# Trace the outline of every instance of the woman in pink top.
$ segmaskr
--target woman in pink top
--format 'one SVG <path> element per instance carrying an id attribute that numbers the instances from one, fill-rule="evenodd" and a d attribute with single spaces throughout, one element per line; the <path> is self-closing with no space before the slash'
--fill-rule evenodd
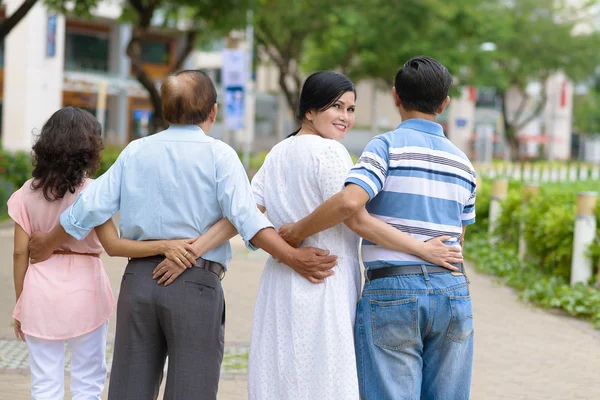
<path id="1" fill-rule="evenodd" d="M 64 342 L 68 343 L 72 353 L 71 376 L 71 389 L 74 399 L 100 399 L 106 376 L 105 356 L 107 321 L 114 308 L 114 301 L 109 281 L 99 257 L 105 247 L 111 256 L 143 257 L 162 254 L 177 262 L 189 266 L 195 261 L 196 251 L 202 251 L 200 243 L 191 244 L 192 240 L 138 242 L 119 238 L 114 224 L 110 219 L 82 240 L 69 239 L 46 261 L 29 265 L 29 235 L 36 231 L 48 232 L 58 224 L 60 215 L 75 199 L 91 180 L 85 177 L 94 173 L 99 163 L 102 146 L 101 126 L 89 111 L 68 107 L 53 114 L 43 127 L 37 141 L 33 147 L 34 165 L 33 178 L 25 183 L 8 201 L 9 215 L 15 222 L 14 257 L 14 279 L 17 303 L 13 313 L 16 336 L 28 343 L 33 399 L 62 399 L 64 395 Z"/>

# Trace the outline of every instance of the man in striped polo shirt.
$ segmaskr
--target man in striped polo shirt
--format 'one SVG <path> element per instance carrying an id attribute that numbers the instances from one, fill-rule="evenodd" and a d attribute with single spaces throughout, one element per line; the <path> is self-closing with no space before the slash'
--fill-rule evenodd
<path id="1" fill-rule="evenodd" d="M 454 238 L 447 245 L 462 246 L 466 226 L 475 222 L 475 204 L 476 182 L 475 172 L 468 158 L 444 136 L 442 127 L 435 122 L 436 115 L 442 113 L 450 100 L 448 92 L 453 80 L 446 67 L 430 57 L 421 56 L 410 59 L 396 75 L 393 95 L 403 121 L 396 130 L 373 138 L 348 176 L 345 188 L 301 221 L 284 227 L 280 232 L 289 243 L 297 244 L 306 237 L 344 221 L 364 206 L 374 216 L 423 241 L 446 234 Z M 431 264 L 413 255 L 388 249 L 363 240 L 362 249 L 366 281 L 357 310 L 355 332 L 360 391 L 362 400 L 460 400 L 469 398 L 473 353 L 473 327 L 472 308 L 467 281 L 462 264 L 454 265 L 453 270 Z"/>

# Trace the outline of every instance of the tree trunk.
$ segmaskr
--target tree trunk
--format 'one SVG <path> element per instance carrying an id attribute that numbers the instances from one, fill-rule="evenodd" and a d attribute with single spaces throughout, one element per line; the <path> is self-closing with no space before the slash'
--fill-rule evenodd
<path id="1" fill-rule="evenodd" d="M 27 14 L 31 9 L 37 2 L 37 0 L 25 0 L 18 9 L 1 23 L 0 24 L 0 40 L 3 40 L 10 32 Z"/>
<path id="2" fill-rule="evenodd" d="M 127 54 L 131 60 L 133 70 L 136 78 L 148 92 L 150 100 L 152 105 L 153 111 L 149 126 L 150 134 L 158 132 L 167 128 L 169 124 L 163 119 L 162 112 L 162 103 L 161 96 L 154 82 L 143 69 L 143 61 L 141 57 L 141 38 L 143 37 L 145 30 L 141 29 L 133 33 L 132 38 L 127 48 Z M 193 30 L 186 33 L 186 39 L 185 44 L 175 63 L 171 72 L 175 72 L 183 67 L 185 60 L 193 50 L 195 41 L 197 34 L 197 30 Z"/>
<path id="3" fill-rule="evenodd" d="M 286 99 L 288 106 L 294 115 L 297 112 L 299 104 L 299 88 L 291 88 L 288 83 L 287 79 L 286 79 L 288 75 L 284 69 L 280 68 L 279 85 Z M 294 78 L 295 82 L 300 80 L 295 77 Z"/>
<path id="4" fill-rule="evenodd" d="M 510 152 L 511 160 L 516 161 L 520 159 L 519 145 L 517 133 L 511 124 L 508 119 L 508 112 L 506 108 L 506 92 L 500 92 L 499 94 L 502 100 L 502 113 L 504 132 L 504 136 L 506 143 L 510 148 Z"/>
<path id="5" fill-rule="evenodd" d="M 143 62 L 141 56 L 141 39 L 145 31 L 146 30 L 136 30 L 132 35 L 132 37 L 127 47 L 126 53 L 130 57 L 132 68 L 136 78 L 148 92 L 153 109 L 152 117 L 151 117 L 149 125 L 149 133 L 152 134 L 167 128 L 167 124 L 162 117 L 162 104 L 160 94 L 154 82 L 143 69 Z"/>

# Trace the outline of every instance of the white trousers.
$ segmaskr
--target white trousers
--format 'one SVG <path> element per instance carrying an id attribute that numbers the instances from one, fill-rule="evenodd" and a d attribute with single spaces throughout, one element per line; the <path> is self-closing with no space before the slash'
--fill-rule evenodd
<path id="1" fill-rule="evenodd" d="M 31 375 L 32 400 L 62 400 L 64 396 L 64 344 L 67 343 L 72 354 L 71 367 L 71 391 L 73 400 L 100 400 L 106 379 L 107 371 L 105 356 L 106 348 L 107 322 L 93 331 L 84 335 L 64 340 L 48 340 L 26 335 L 26 339 L 28 346 Z"/>

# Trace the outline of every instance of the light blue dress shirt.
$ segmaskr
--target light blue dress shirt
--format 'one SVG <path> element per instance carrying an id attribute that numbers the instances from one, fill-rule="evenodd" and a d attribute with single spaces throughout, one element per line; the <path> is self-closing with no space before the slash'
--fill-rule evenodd
<path id="1" fill-rule="evenodd" d="M 223 217 L 227 217 L 237 229 L 249 248 L 254 249 L 248 241 L 260 230 L 273 225 L 258 209 L 247 176 L 236 152 L 228 145 L 207 135 L 196 125 L 173 125 L 165 131 L 131 142 L 122 152 L 112 167 L 82 191 L 73 205 L 61 214 L 61 224 L 70 235 L 80 240 L 86 237 L 94 227 L 102 224 L 120 210 L 120 237 L 136 240 L 179 239 L 196 237 L 204 233 Z M 228 242 L 202 255 L 204 259 L 220 263 L 226 267 L 231 258 L 231 248 Z"/>

